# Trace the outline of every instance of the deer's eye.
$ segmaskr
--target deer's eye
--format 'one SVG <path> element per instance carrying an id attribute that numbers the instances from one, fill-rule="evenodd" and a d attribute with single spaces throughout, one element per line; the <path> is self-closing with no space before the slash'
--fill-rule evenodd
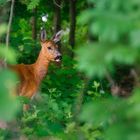
<path id="1" fill-rule="evenodd" d="M 49 45 L 48 50 L 52 50 L 52 49 Z"/>

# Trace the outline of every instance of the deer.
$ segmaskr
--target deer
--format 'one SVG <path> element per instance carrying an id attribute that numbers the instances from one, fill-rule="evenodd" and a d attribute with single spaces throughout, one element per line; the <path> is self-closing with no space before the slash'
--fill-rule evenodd
<path id="1" fill-rule="evenodd" d="M 41 49 L 36 61 L 32 64 L 25 64 L 9 65 L 8 67 L 18 75 L 20 81 L 17 90 L 17 95 L 19 96 L 23 96 L 28 98 L 31 99 L 34 97 L 39 89 L 39 87 L 42 81 L 47 74 L 49 65 L 51 61 L 60 62 L 62 58 L 61 52 L 60 54 L 59 49 L 59 48 L 57 44 L 58 40 L 59 42 L 62 36 L 63 30 L 61 30 L 54 35 L 50 40 L 48 39 L 47 38 L 47 34 L 45 29 L 43 27 L 41 30 L 40 39 L 41 45 Z M 29 105 L 28 104 L 24 104 L 23 107 L 23 111 L 27 111 L 29 109 Z"/>

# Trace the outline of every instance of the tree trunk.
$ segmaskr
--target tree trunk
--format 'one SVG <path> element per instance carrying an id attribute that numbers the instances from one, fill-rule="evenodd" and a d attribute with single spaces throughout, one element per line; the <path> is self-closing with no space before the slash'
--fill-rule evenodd
<path id="1" fill-rule="evenodd" d="M 54 2 L 55 7 L 54 18 L 54 33 L 57 33 L 61 28 L 61 9 L 60 5 L 61 7 L 61 2 L 63 1 L 59 0 L 55 0 L 55 4 Z"/>
<path id="2" fill-rule="evenodd" d="M 34 8 L 33 10 L 32 23 L 32 38 L 35 42 L 37 38 L 37 21 L 36 16 L 37 12 L 37 8 Z"/>
<path id="3" fill-rule="evenodd" d="M 75 43 L 75 36 L 76 22 L 76 0 L 69 0 L 70 6 L 70 12 L 69 10 L 70 18 L 70 30 L 69 39 L 69 43 L 72 48 L 73 49 L 74 49 Z M 72 58 L 74 56 L 73 52 L 72 54 Z"/>
<path id="4" fill-rule="evenodd" d="M 55 9 L 54 14 L 54 34 L 56 34 L 61 28 L 61 6 L 62 0 L 54 0 Z M 61 51 L 61 43 L 59 40 L 58 44 L 59 48 L 59 51 Z"/>
<path id="5" fill-rule="evenodd" d="M 6 5 L 0 7 L 0 25 L 1 25 L 7 22 L 9 17 L 8 15 L 9 13 L 9 3 L 4 4 Z M 0 43 L 5 43 L 5 37 L 4 32 L 0 37 Z"/>

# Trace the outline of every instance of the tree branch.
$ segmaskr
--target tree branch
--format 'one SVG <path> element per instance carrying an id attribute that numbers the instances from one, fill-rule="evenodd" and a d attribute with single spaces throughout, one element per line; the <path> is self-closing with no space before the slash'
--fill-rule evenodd
<path id="1" fill-rule="evenodd" d="M 54 4 L 58 7 L 62 9 L 62 6 L 58 4 L 55 0 L 53 0 Z"/>
<path id="2" fill-rule="evenodd" d="M 15 0 L 11 0 L 11 4 L 10 15 L 7 29 L 6 40 L 6 46 L 8 49 L 9 45 L 9 39 L 11 27 L 12 20 L 13 16 L 14 4 Z"/>

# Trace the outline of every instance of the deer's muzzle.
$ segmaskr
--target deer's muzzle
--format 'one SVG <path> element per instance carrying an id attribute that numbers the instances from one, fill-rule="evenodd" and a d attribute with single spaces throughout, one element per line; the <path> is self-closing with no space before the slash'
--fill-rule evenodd
<path id="1" fill-rule="evenodd" d="M 55 61 L 58 62 L 60 62 L 62 59 L 62 55 L 59 55 L 55 57 Z"/>

